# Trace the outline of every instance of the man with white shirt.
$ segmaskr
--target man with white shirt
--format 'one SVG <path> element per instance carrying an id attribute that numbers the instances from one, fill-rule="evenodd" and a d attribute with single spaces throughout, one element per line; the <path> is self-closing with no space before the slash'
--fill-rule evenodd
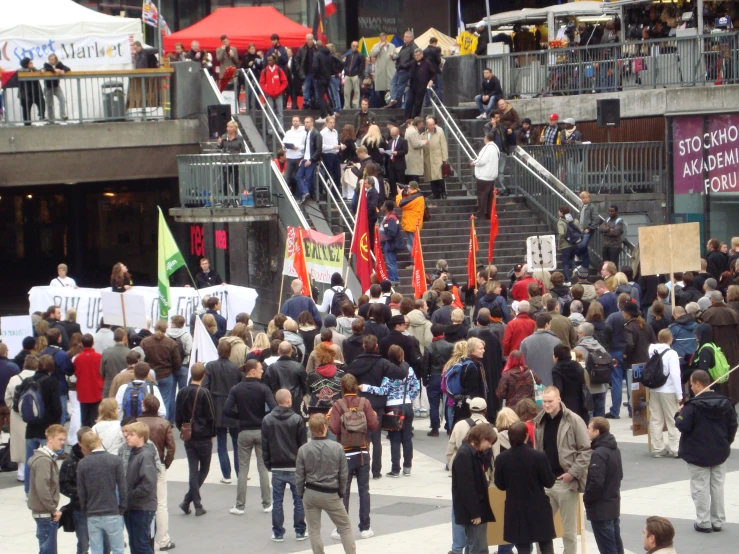
<path id="1" fill-rule="evenodd" d="M 661 361 L 666 381 L 662 386 L 650 389 L 649 409 L 652 450 L 652 456 L 656 458 L 667 457 L 677 458 L 680 434 L 675 425 L 674 417 L 678 410 L 678 403 L 682 404 L 683 394 L 679 356 L 675 351 L 670 348 L 674 337 L 669 329 L 662 329 L 658 335 L 658 343 L 650 345 L 648 350 L 650 358 L 654 353 L 661 355 Z M 663 429 L 666 424 L 668 435 L 667 447 L 665 447 L 663 436 Z"/>
<path id="2" fill-rule="evenodd" d="M 166 406 L 157 385 L 146 380 L 149 374 L 150 366 L 145 362 L 137 362 L 134 367 L 134 380 L 130 383 L 119 388 L 116 394 L 116 400 L 119 410 L 119 415 L 122 419 L 131 415 L 138 418 L 143 412 L 143 401 L 138 406 L 139 409 L 137 414 L 127 414 L 124 404 L 127 394 L 135 389 L 144 388 L 144 395 L 153 394 L 159 401 L 158 415 L 161 417 L 166 417 Z"/>
<path id="3" fill-rule="evenodd" d="M 320 133 L 322 141 L 322 160 L 328 172 L 336 185 L 341 184 L 341 168 L 339 154 L 340 151 L 347 147 L 339 143 L 339 138 L 338 133 L 335 128 L 335 116 L 327 116 L 325 123 Z"/>
<path id="4" fill-rule="evenodd" d="M 60 263 L 57 268 L 58 274 L 57 278 L 51 279 L 50 286 L 55 287 L 64 287 L 77 288 L 76 281 L 72 278 L 67 276 L 68 268 L 66 264 Z"/>
<path id="5" fill-rule="evenodd" d="M 477 214 L 476 216 L 478 220 L 489 220 L 494 188 L 494 183 L 498 176 L 498 165 L 500 152 L 494 141 L 494 135 L 491 133 L 487 133 L 484 139 L 484 145 L 477 158 L 469 164 L 474 167 L 474 171 L 476 182 L 477 206 Z"/>
<path id="6" fill-rule="evenodd" d="M 334 272 L 331 277 L 331 287 L 324 292 L 323 300 L 321 305 L 317 308 L 320 312 L 327 313 L 331 311 L 333 304 L 334 297 L 336 293 L 344 293 L 347 300 L 353 302 L 353 298 L 351 290 L 345 287 L 344 280 L 339 272 Z"/>
<path id="7" fill-rule="evenodd" d="M 286 132 L 283 139 L 287 160 L 287 165 L 285 173 L 285 177 L 288 185 L 291 189 L 295 187 L 295 177 L 304 154 L 304 147 L 306 135 L 306 131 L 304 127 L 300 125 L 300 119 L 297 115 L 292 118 L 292 126 Z"/>
<path id="8" fill-rule="evenodd" d="M 301 203 L 307 202 L 313 195 L 315 176 L 315 168 L 321 162 L 322 152 L 322 137 L 314 128 L 314 119 L 311 117 L 305 117 L 304 124 L 306 133 L 304 141 L 303 155 L 300 161 L 296 177 L 298 187 L 298 191 Z"/>

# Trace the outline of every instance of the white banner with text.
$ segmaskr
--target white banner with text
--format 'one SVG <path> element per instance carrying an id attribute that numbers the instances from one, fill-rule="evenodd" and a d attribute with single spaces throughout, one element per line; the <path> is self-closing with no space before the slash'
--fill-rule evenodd
<path id="1" fill-rule="evenodd" d="M 51 54 L 55 54 L 61 62 L 73 71 L 84 68 L 88 70 L 101 69 L 123 69 L 132 67 L 132 35 L 114 35 L 107 36 L 70 37 L 58 38 L 18 38 L 0 39 L 0 65 L 7 70 L 19 68 L 22 58 L 31 58 L 37 70 L 43 70 L 43 65 Z"/>

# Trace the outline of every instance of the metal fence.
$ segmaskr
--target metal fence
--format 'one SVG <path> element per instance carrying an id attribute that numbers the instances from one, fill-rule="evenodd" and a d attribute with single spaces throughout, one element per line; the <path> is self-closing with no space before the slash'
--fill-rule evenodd
<path id="1" fill-rule="evenodd" d="M 180 200 L 183 207 L 193 208 L 204 207 L 226 207 L 249 206 L 254 204 L 254 192 L 257 187 L 268 187 L 271 203 L 276 189 L 273 185 L 272 157 L 269 153 L 251 154 L 215 154 L 177 155 L 180 193 Z"/>
<path id="2" fill-rule="evenodd" d="M 524 150 L 532 156 L 560 181 L 575 192 L 587 191 L 593 194 L 664 193 L 664 144 L 660 142 L 632 142 L 630 143 L 609 143 L 524 147 Z"/>
<path id="3" fill-rule="evenodd" d="M 158 120 L 170 118 L 170 89 L 172 70 L 168 68 L 122 71 L 75 72 L 63 75 L 34 72 L 18 72 L 17 86 L 10 86 L 2 90 L 3 115 L 0 125 L 31 125 L 35 123 L 78 123 L 98 121 Z"/>
<path id="4" fill-rule="evenodd" d="M 512 53 L 478 58 L 478 73 L 481 77 L 484 68 L 489 67 L 500 80 L 506 98 L 613 92 L 630 89 L 739 83 L 739 33 L 716 34 L 629 42 Z"/>

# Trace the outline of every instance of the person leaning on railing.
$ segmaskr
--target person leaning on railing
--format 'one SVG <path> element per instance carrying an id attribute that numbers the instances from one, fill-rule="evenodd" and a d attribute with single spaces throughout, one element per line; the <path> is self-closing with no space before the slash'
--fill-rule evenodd
<path id="1" fill-rule="evenodd" d="M 48 116 L 49 121 L 53 123 L 55 119 L 54 101 L 54 97 L 58 98 L 60 109 L 60 114 L 63 120 L 68 120 L 65 97 L 58 79 L 49 79 L 44 82 L 45 88 L 44 92 Z M 44 71 L 59 75 L 63 75 L 70 72 L 70 68 L 60 62 L 58 58 L 55 54 L 51 54 L 48 58 L 48 62 L 44 64 Z"/>

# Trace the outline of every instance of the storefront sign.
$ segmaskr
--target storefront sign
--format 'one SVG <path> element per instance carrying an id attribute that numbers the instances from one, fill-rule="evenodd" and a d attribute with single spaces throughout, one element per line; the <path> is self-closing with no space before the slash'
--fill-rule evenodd
<path id="1" fill-rule="evenodd" d="M 708 194 L 739 193 L 739 114 L 675 117 L 673 121 L 673 154 L 674 190 L 675 194 L 703 193 Z"/>
<path id="2" fill-rule="evenodd" d="M 74 289 L 57 287 L 44 286 L 32 288 L 29 292 L 29 314 L 38 311 L 44 312 L 52 305 L 59 306 L 63 314 L 69 307 L 77 310 L 77 321 L 80 325 L 83 333 L 95 334 L 103 313 L 100 290 L 110 290 L 108 286 L 104 289 L 80 288 Z M 237 313 L 243 312 L 253 313 L 258 294 L 254 289 L 231 285 L 220 285 L 197 290 L 187 287 L 170 287 L 171 309 L 169 313 L 170 317 L 176 314 L 183 315 L 188 323 L 191 315 L 201 303 L 201 298 L 207 295 L 218 297 L 221 302 L 220 314 L 227 319 L 229 328 L 233 327 Z M 154 323 L 158 318 L 159 311 L 158 300 L 158 288 L 134 286 L 127 294 L 144 296 L 147 314 Z"/>
<path id="3" fill-rule="evenodd" d="M 0 40 L 0 64 L 9 68 L 18 68 L 22 59 L 27 57 L 33 60 L 36 69 L 41 70 L 49 55 L 54 53 L 62 63 L 70 67 L 73 71 L 83 67 L 87 68 L 94 67 L 105 70 L 105 66 L 120 66 L 132 63 L 132 45 L 133 37 L 129 35 L 116 35 L 112 36 L 72 37 L 59 38 L 9 39 Z"/>
<path id="4" fill-rule="evenodd" d="M 312 280 L 323 283 L 330 283 L 332 274 L 336 272 L 341 273 L 343 269 L 345 242 L 345 234 L 342 233 L 332 237 L 310 230 L 303 232 L 306 261 Z M 296 229 L 292 227 L 288 227 L 283 271 L 283 275 L 297 277 L 293 264 L 295 247 Z"/>

